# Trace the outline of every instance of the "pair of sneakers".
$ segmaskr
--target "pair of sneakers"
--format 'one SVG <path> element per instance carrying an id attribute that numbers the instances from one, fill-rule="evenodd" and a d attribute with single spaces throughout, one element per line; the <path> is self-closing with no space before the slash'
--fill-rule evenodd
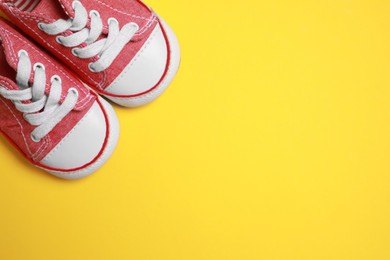
<path id="1" fill-rule="evenodd" d="M 56 176 L 67 179 L 77 179 L 93 173 L 105 163 L 115 149 L 119 134 L 119 124 L 115 113 L 110 104 L 98 95 L 103 96 L 115 103 L 128 107 L 137 107 L 153 101 L 162 93 L 173 79 L 179 66 L 180 54 L 178 42 L 172 30 L 157 14 L 139 0 L 27 0 L 0 0 L 0 10 L 14 25 L 0 19 L 0 131 L 31 163 Z M 38 46 L 33 43 L 30 38 L 36 42 Z"/>

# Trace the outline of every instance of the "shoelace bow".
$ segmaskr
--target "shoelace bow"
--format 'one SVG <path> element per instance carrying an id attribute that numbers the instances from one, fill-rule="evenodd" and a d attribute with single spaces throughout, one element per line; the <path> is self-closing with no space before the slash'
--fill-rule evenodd
<path id="1" fill-rule="evenodd" d="M 31 61 L 26 51 L 23 50 L 19 52 L 19 59 L 17 69 L 16 82 L 20 89 L 21 90 L 8 90 L 0 86 L 0 94 L 5 98 L 13 102 L 17 110 L 23 113 L 25 120 L 30 124 L 37 127 L 31 132 L 31 138 L 34 142 L 38 142 L 48 134 L 76 105 L 78 98 L 78 92 L 75 88 L 70 88 L 67 95 L 62 104 L 59 103 L 60 101 L 62 90 L 62 84 L 61 79 L 57 76 L 53 76 L 51 80 L 51 86 L 49 96 L 45 96 L 46 74 L 44 65 L 40 63 L 37 63 L 32 67 Z M 29 85 L 29 79 L 33 68 L 34 72 L 34 80 L 31 88 Z M 23 101 L 32 101 L 27 103 Z"/>
<path id="2" fill-rule="evenodd" d="M 108 36 L 99 40 L 97 39 L 102 35 L 103 29 L 103 23 L 98 12 L 93 9 L 89 14 L 90 19 L 91 17 L 90 29 L 86 27 L 88 20 L 88 13 L 84 6 L 78 1 L 73 1 L 73 8 L 75 11 L 75 15 L 74 19 L 67 19 L 69 20 L 60 19 L 51 24 L 41 23 L 38 24 L 39 28 L 50 35 L 57 35 L 69 30 L 75 33 L 69 36 L 57 36 L 57 42 L 67 47 L 72 48 L 72 54 L 82 59 L 91 58 L 98 55 L 99 59 L 95 62 L 89 63 L 89 69 L 94 72 L 99 72 L 103 71 L 109 67 L 125 46 L 133 37 L 139 28 L 137 24 L 132 22 L 125 24 L 120 30 L 118 21 L 112 17 L 108 21 Z M 83 48 L 75 48 L 83 43 L 87 43 L 87 46 Z"/>

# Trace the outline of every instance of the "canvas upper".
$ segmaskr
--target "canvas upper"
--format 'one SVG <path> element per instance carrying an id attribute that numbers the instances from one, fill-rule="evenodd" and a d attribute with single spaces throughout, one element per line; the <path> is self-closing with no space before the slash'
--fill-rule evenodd
<path id="1" fill-rule="evenodd" d="M 96 170 L 104 162 L 100 160 L 103 154 L 108 157 L 107 145 L 115 146 L 117 135 L 111 128 L 117 125 L 117 120 L 109 105 L 100 100 L 97 95 L 84 86 L 82 82 L 60 64 L 57 60 L 46 54 L 7 23 L 0 18 L 0 130 L 7 139 L 33 164 L 62 178 L 77 178 L 85 176 Z M 47 112 L 44 122 L 32 123 L 27 120 L 30 115 L 40 117 Z M 16 78 L 26 72 L 28 83 L 24 88 Z M 38 139 L 33 135 L 40 126 L 45 134 Z M 42 102 L 43 108 L 39 111 L 34 111 L 34 106 Z M 42 83 L 43 94 L 37 94 L 39 81 Z M 26 61 L 30 61 L 30 66 L 20 66 L 22 58 Z M 56 121 L 55 117 L 61 114 L 60 110 L 64 108 L 66 112 Z M 42 96 L 34 101 L 34 95 Z M 36 72 L 39 66 L 40 73 Z M 17 102 L 17 97 L 22 98 Z M 33 95 L 31 99 L 27 97 Z M 19 106 L 24 106 L 22 110 Z"/>
<path id="2" fill-rule="evenodd" d="M 56 56 L 77 74 L 82 80 L 101 94 L 120 104 L 127 106 L 135 106 L 142 103 L 136 102 L 139 98 L 145 98 L 145 95 L 150 94 L 148 100 L 157 97 L 170 82 L 177 70 L 179 63 L 179 50 L 176 38 L 171 29 L 149 8 L 139 0 L 111 0 L 107 3 L 101 0 L 0 0 L 0 8 L 13 23 Z M 86 58 L 80 58 L 75 49 L 82 49 L 102 39 L 107 39 L 112 31 L 127 30 L 129 32 L 123 32 L 121 36 L 113 37 L 113 45 L 120 38 L 127 43 L 117 48 L 110 48 L 110 44 L 106 44 L 111 51 L 102 51 L 96 55 Z M 102 33 L 96 41 L 87 43 L 86 41 L 76 46 L 67 47 L 60 41 L 65 37 L 71 36 L 82 30 L 93 31 L 96 26 L 92 26 L 92 16 L 98 16 L 102 23 Z M 73 27 L 58 34 L 48 34 L 46 25 L 54 23 L 60 19 L 73 22 L 79 19 L 80 15 L 76 13 L 76 4 L 79 11 L 84 9 L 88 19 L 85 26 L 78 28 Z M 112 58 L 108 67 L 97 71 L 91 64 Z M 110 23 L 118 23 L 118 28 L 110 29 Z M 129 34 L 130 39 L 123 40 Z"/>

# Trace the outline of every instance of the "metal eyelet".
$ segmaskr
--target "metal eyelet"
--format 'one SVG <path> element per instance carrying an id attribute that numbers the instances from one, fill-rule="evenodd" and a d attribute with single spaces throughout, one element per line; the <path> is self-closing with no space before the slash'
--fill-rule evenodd
<path id="1" fill-rule="evenodd" d="M 131 22 L 131 24 L 135 29 L 135 31 L 138 31 L 139 29 L 139 25 L 137 23 Z"/>
<path id="2" fill-rule="evenodd" d="M 93 63 L 89 63 L 88 66 L 89 70 L 92 72 L 96 73 L 97 71 L 92 67 L 93 65 Z"/>
<path id="3" fill-rule="evenodd" d="M 63 44 L 61 38 L 63 37 L 61 36 L 57 36 L 55 39 L 57 43 L 62 45 Z"/>
<path id="4" fill-rule="evenodd" d="M 51 78 L 50 82 L 53 83 L 55 81 L 60 82 L 58 83 L 62 83 L 62 82 L 61 78 L 57 75 L 53 75 Z"/>
<path id="5" fill-rule="evenodd" d="M 80 49 L 78 48 L 72 48 L 71 51 L 74 56 L 79 57 L 78 54 L 78 52 L 76 52 Z"/>
<path id="6" fill-rule="evenodd" d="M 79 93 L 77 89 L 75 88 L 70 88 L 68 91 L 68 93 L 72 92 L 74 94 L 78 97 L 79 95 Z"/>
<path id="7" fill-rule="evenodd" d="M 40 142 L 42 140 L 37 138 L 33 135 L 33 134 L 32 132 L 30 135 L 31 140 L 36 143 Z"/>
<path id="8" fill-rule="evenodd" d="M 89 14 L 90 18 L 93 14 L 94 15 L 98 17 L 100 17 L 100 16 L 99 12 L 95 10 L 91 10 Z"/>
<path id="9" fill-rule="evenodd" d="M 44 31 L 43 27 L 44 23 L 40 22 L 37 24 L 37 27 L 42 31 Z"/>
<path id="10" fill-rule="evenodd" d="M 112 18 L 112 17 L 108 19 L 108 23 L 109 25 L 112 21 L 113 22 L 117 24 L 119 24 L 118 20 L 114 18 Z"/>
<path id="11" fill-rule="evenodd" d="M 21 55 L 24 54 L 28 57 L 28 55 L 27 51 L 26 51 L 22 49 L 23 50 L 19 50 L 18 54 L 18 58 L 20 58 Z"/>
<path id="12" fill-rule="evenodd" d="M 45 70 L 45 66 L 41 63 L 37 62 L 39 63 L 35 63 L 33 66 L 33 69 L 34 71 L 38 68 Z"/>

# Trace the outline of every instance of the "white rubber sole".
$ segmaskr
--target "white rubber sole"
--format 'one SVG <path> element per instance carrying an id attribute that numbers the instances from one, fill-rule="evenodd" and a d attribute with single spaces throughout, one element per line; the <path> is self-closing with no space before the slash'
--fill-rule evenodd
<path id="1" fill-rule="evenodd" d="M 105 97 L 114 102 L 122 106 L 129 107 L 138 107 L 146 104 L 151 102 L 159 97 L 166 89 L 173 80 L 178 70 L 180 63 L 180 49 L 178 41 L 176 36 L 173 31 L 165 21 L 159 18 L 161 25 L 167 36 L 168 42 L 170 49 L 170 63 L 168 66 L 168 70 L 163 80 L 157 87 L 150 91 L 142 95 L 134 97 L 124 98 L 119 97 L 105 96 Z"/>
<path id="2" fill-rule="evenodd" d="M 111 105 L 106 101 L 102 98 L 99 97 L 99 101 L 100 101 L 106 113 L 108 120 L 109 124 L 109 134 L 106 145 L 103 152 L 97 160 L 92 164 L 84 168 L 74 171 L 69 172 L 55 171 L 49 170 L 42 167 L 38 167 L 48 172 L 57 177 L 64 179 L 78 179 L 83 178 L 95 172 L 109 159 L 116 147 L 118 142 L 119 136 L 119 122 L 115 112 Z"/>

